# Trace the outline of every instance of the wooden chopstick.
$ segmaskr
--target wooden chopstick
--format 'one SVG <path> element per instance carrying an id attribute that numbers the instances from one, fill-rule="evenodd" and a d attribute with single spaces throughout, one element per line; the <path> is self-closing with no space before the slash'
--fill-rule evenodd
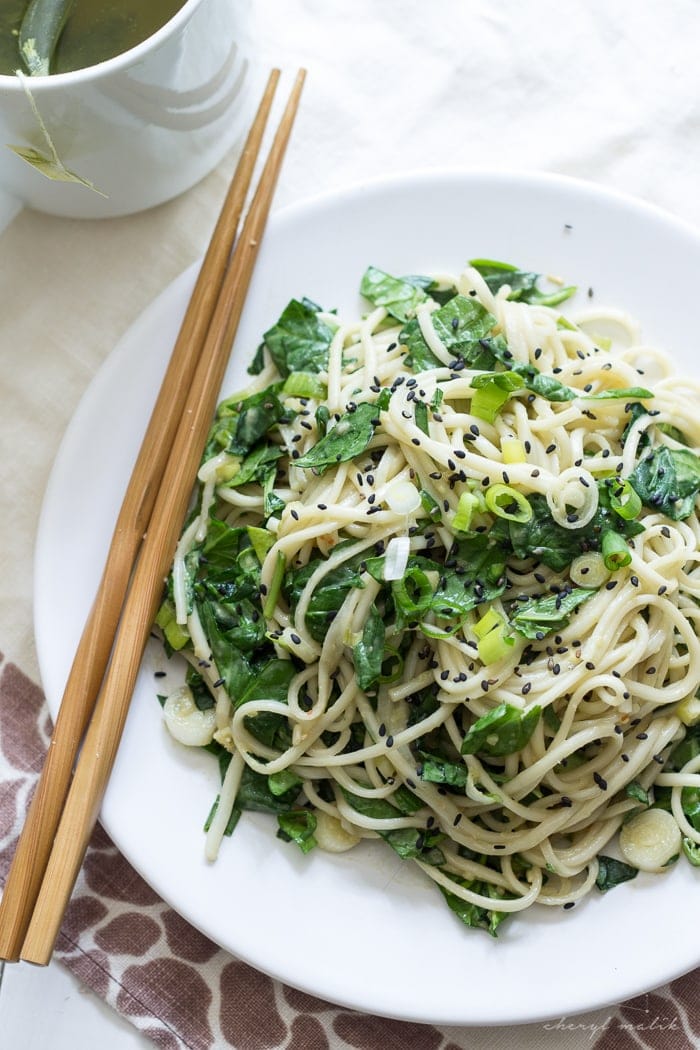
<path id="1" fill-rule="evenodd" d="M 278 82 L 279 70 L 272 71 L 229 187 L 202 265 L 139 453 L 120 510 L 97 594 L 79 643 L 68 678 L 43 769 L 13 859 L 0 905 L 0 960 L 17 961 L 45 870 L 80 744 L 102 683 L 134 563 L 150 518 L 164 470 L 220 292 Z"/>
<path id="2" fill-rule="evenodd" d="M 233 252 L 195 375 L 183 418 L 177 432 L 127 596 L 105 680 L 87 730 L 44 877 L 21 952 L 21 959 L 44 965 L 48 963 L 96 819 L 118 747 L 140 663 L 186 513 L 193 484 L 219 394 L 232 343 L 237 329 L 301 93 L 305 74 L 301 70 L 296 79 L 241 232 Z"/>

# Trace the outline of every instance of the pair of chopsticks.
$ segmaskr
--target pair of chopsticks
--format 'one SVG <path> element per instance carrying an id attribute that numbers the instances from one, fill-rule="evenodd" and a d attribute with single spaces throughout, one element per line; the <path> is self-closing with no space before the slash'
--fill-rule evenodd
<path id="1" fill-rule="evenodd" d="M 207 250 L 121 507 L 99 588 L 71 667 L 46 759 L 15 853 L 0 905 L 0 959 L 48 964 L 98 813 L 117 751 L 143 652 L 158 608 L 215 408 L 303 87 L 305 71 L 298 73 L 240 232 L 236 238 L 280 73 L 272 70 Z"/>

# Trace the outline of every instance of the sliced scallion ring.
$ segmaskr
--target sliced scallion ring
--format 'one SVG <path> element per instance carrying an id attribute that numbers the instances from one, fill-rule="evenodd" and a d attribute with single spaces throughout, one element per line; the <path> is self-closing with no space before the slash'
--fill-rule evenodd
<path id="1" fill-rule="evenodd" d="M 532 507 L 524 495 L 511 486 L 499 483 L 491 486 L 486 490 L 485 501 L 487 509 L 497 516 L 504 519 L 523 523 L 529 521 L 532 517 L 533 512 Z"/>

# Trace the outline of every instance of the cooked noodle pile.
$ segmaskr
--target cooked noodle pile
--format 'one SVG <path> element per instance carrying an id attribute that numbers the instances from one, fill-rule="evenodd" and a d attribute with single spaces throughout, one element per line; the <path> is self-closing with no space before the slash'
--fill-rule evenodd
<path id="1" fill-rule="evenodd" d="M 371 268 L 362 280 L 370 311 L 356 321 L 325 313 L 306 301 L 288 307 L 256 357 L 258 374 L 244 393 L 226 399 L 212 429 L 198 494 L 179 547 L 159 623 L 190 664 L 189 684 L 166 703 L 166 720 L 185 742 L 209 745 L 222 759 L 222 789 L 207 831 L 213 858 L 243 808 L 267 809 L 278 814 L 280 836 L 311 847 L 339 850 L 378 837 L 415 863 L 443 892 L 463 922 L 495 931 L 503 916 L 537 903 L 570 906 L 597 884 L 603 890 L 645 868 L 659 871 L 683 851 L 694 864 L 700 851 L 700 388 L 676 377 L 663 355 L 639 344 L 635 328 L 622 314 L 591 311 L 577 322 L 563 319 L 559 303 L 570 290 L 547 297 L 517 271 L 483 262 L 457 277 L 393 279 Z M 620 861 L 605 854 L 623 823 L 634 847 Z M 643 827 L 653 813 L 651 845 L 642 843 Z"/>

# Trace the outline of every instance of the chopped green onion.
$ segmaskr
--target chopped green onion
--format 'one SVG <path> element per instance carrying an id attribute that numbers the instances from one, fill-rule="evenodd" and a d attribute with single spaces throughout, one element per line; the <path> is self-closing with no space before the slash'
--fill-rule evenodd
<path id="1" fill-rule="evenodd" d="M 524 463 L 527 459 L 525 446 L 521 440 L 514 438 L 504 438 L 501 442 L 501 450 L 504 464 Z"/>
<path id="2" fill-rule="evenodd" d="M 286 557 L 281 551 L 277 551 L 277 559 L 271 583 L 263 608 L 263 616 L 267 619 L 271 618 L 274 612 L 281 589 L 286 569 Z"/>
<path id="3" fill-rule="evenodd" d="M 570 580 L 578 586 L 593 588 L 600 587 L 609 578 L 609 571 L 600 553 L 596 552 L 586 552 L 574 558 L 569 569 Z"/>
<path id="4" fill-rule="evenodd" d="M 480 498 L 474 493 L 465 490 L 460 496 L 456 513 L 453 517 L 451 524 L 454 531 L 463 532 L 468 531 L 474 511 L 481 509 L 482 504 Z"/>
<path id="5" fill-rule="evenodd" d="M 625 520 L 632 520 L 637 517 L 642 508 L 642 503 L 641 499 L 628 480 L 624 480 L 613 486 L 610 493 L 610 505 L 612 509 L 617 515 Z"/>
<path id="6" fill-rule="evenodd" d="M 501 408 L 509 398 L 509 393 L 496 387 L 483 387 L 475 392 L 471 402 L 471 415 L 489 423 L 493 423 Z"/>
<path id="7" fill-rule="evenodd" d="M 433 588 L 427 575 L 420 568 L 412 567 L 406 572 L 402 578 L 392 582 L 392 588 L 394 599 L 404 614 L 410 616 L 424 610 L 428 605 L 433 595 Z"/>
<path id="8" fill-rule="evenodd" d="M 506 634 L 503 628 L 496 627 L 479 640 L 478 645 L 478 653 L 482 664 L 486 666 L 497 662 L 502 659 L 507 655 L 514 644 L 514 638 L 510 635 Z"/>
<path id="9" fill-rule="evenodd" d="M 601 550 L 606 568 L 612 571 L 628 566 L 632 559 L 631 553 L 624 537 L 612 529 L 607 529 L 603 531 L 601 543 Z"/>
<path id="10" fill-rule="evenodd" d="M 503 625 L 504 621 L 503 617 L 493 608 L 489 608 L 485 615 L 473 626 L 473 633 L 476 635 L 477 639 L 481 639 L 491 631 L 497 627 Z"/>
<path id="11" fill-rule="evenodd" d="M 325 399 L 327 392 L 325 384 L 321 381 L 317 375 L 307 372 L 291 372 L 286 379 L 282 390 L 282 394 L 287 396 L 304 397 L 321 399 Z"/>
<path id="12" fill-rule="evenodd" d="M 177 651 L 183 648 L 190 639 L 190 636 L 186 626 L 178 624 L 176 619 L 174 606 L 166 599 L 161 605 L 156 617 L 156 623 L 163 631 L 166 640 L 173 650 Z"/>
<path id="13" fill-rule="evenodd" d="M 676 710 L 676 714 L 684 725 L 688 727 L 695 726 L 700 724 L 700 698 L 696 695 L 690 695 L 678 704 Z"/>
<path id="14" fill-rule="evenodd" d="M 275 539 L 273 535 L 266 529 L 254 526 L 248 526 L 247 531 L 251 545 L 261 565 L 264 560 L 266 555 L 272 546 Z"/>
<path id="15" fill-rule="evenodd" d="M 435 522 L 440 521 L 442 517 L 440 506 L 431 494 L 425 490 L 420 490 L 420 498 L 423 509 L 425 510 L 431 520 Z"/>
<path id="16" fill-rule="evenodd" d="M 512 392 L 525 386 L 523 378 L 515 372 L 506 371 L 498 373 L 485 373 L 476 376 L 471 380 L 471 385 L 476 391 L 472 399 L 470 411 L 472 415 L 492 424 L 503 406 L 509 399 Z"/>
<path id="17" fill-rule="evenodd" d="M 401 676 L 404 666 L 404 659 L 400 652 L 388 646 L 385 646 L 382 664 L 382 671 L 378 677 L 379 683 L 391 683 L 398 680 Z"/>
<path id="18" fill-rule="evenodd" d="M 503 519 L 523 523 L 528 521 L 532 518 L 533 508 L 524 495 L 510 486 L 502 484 L 491 485 L 486 491 L 485 496 L 486 507 L 497 516 Z"/>

